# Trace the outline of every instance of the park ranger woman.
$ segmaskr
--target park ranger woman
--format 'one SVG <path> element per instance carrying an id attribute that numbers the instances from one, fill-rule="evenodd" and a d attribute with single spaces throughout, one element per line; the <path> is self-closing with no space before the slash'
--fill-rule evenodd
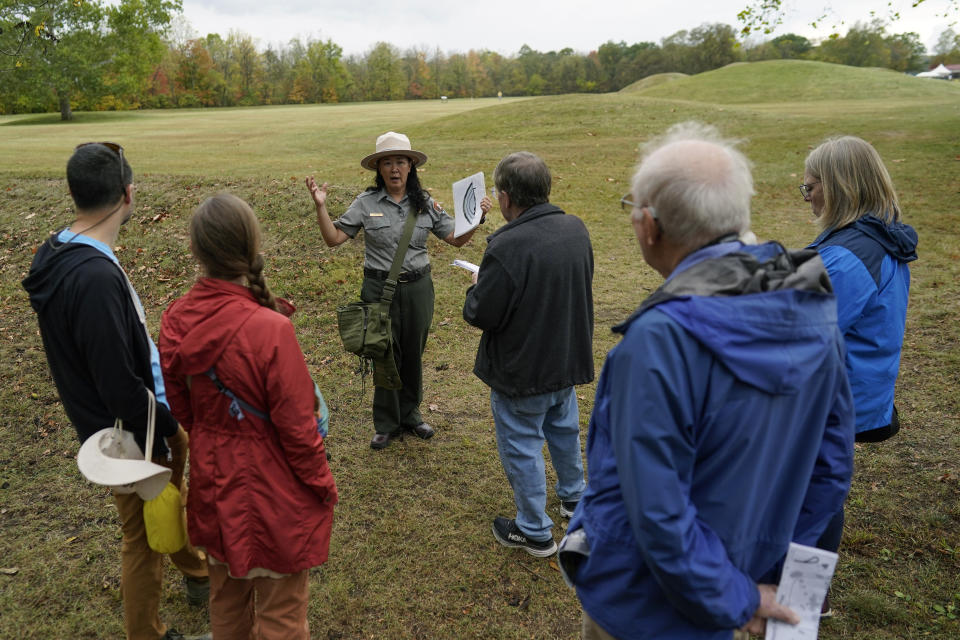
<path id="1" fill-rule="evenodd" d="M 424 422 L 420 410 L 422 398 L 422 356 L 433 314 L 434 291 L 426 245 L 428 232 L 456 247 L 465 245 L 473 235 L 473 230 L 458 237 L 454 236 L 454 219 L 421 187 L 416 169 L 428 160 L 424 153 L 412 149 L 408 136 L 389 131 L 377 138 L 375 152 L 363 158 L 361 166 L 376 173 L 375 184 L 359 195 L 336 221 L 331 220 L 326 204 L 327 184 L 318 185 L 312 176 L 305 181 L 316 207 L 317 220 L 325 243 L 330 247 L 338 246 L 363 229 L 365 246 L 364 269 L 361 299 L 368 302 L 378 301 L 394 258 L 408 215 L 417 215 L 414 232 L 404 255 L 397 288 L 391 306 L 394 355 L 402 384 L 398 391 L 376 385 L 374 393 L 373 420 L 376 433 L 371 442 L 372 449 L 384 449 L 396 437 L 408 431 L 423 439 L 433 437 L 434 429 Z M 489 198 L 484 197 L 480 204 L 484 216 L 491 206 Z"/>

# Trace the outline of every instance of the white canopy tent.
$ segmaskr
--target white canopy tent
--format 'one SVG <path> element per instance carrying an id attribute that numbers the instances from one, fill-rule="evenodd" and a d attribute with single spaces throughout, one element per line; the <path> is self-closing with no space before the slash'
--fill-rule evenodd
<path id="1" fill-rule="evenodd" d="M 926 72 L 917 73 L 916 77 L 927 78 L 950 79 L 952 74 L 953 73 L 942 64 L 934 69 Z"/>

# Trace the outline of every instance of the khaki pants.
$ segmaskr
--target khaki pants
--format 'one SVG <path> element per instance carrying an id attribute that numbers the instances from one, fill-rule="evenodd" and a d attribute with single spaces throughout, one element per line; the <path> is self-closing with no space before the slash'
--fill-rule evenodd
<path id="1" fill-rule="evenodd" d="M 616 640 L 616 638 L 605 631 L 583 610 L 582 623 L 582 640 Z M 733 631 L 732 640 L 749 640 L 749 634 L 742 631 Z"/>
<path id="2" fill-rule="evenodd" d="M 616 638 L 608 633 L 597 624 L 584 609 L 582 616 L 582 640 L 616 640 Z"/>
<path id="3" fill-rule="evenodd" d="M 210 606 L 211 631 L 216 640 L 309 640 L 307 613 L 309 593 L 309 571 L 305 570 L 282 578 L 259 577 L 246 579 L 229 577 L 227 565 L 222 564 L 210 564 L 209 569 L 211 583 Z"/>
<path id="4" fill-rule="evenodd" d="M 121 551 L 121 590 L 124 612 L 124 622 L 127 640 L 159 640 L 166 632 L 166 626 L 159 618 L 159 603 L 161 595 L 163 571 L 163 555 L 153 551 L 148 545 L 143 517 L 143 502 L 137 494 L 118 494 L 114 495 L 120 517 L 123 537 Z M 188 437 L 182 427 L 174 437 L 167 439 L 172 455 L 172 460 L 157 459 L 153 462 L 172 468 L 171 482 L 178 486 L 185 503 L 186 489 L 183 474 L 187 453 Z M 189 544 L 169 557 L 185 576 L 203 578 L 208 575 L 205 559 Z"/>

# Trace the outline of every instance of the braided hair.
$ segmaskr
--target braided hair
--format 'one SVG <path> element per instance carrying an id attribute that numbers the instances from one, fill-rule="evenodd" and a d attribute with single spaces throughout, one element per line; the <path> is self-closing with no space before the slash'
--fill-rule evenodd
<path id="1" fill-rule="evenodd" d="M 264 259 L 260 251 L 260 227 L 254 212 L 245 201 L 229 193 L 220 193 L 207 199 L 196 208 L 190 222 L 191 251 L 210 277 L 227 280 L 233 280 L 242 276 L 246 279 L 248 287 L 262 306 L 277 310 L 276 299 L 267 286 L 263 275 Z"/>

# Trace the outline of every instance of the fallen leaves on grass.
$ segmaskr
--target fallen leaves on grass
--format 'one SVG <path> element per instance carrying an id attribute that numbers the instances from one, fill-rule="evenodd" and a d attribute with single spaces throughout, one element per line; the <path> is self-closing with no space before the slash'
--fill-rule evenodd
<path id="1" fill-rule="evenodd" d="M 507 603 L 511 606 L 517 607 L 519 611 L 520 610 L 525 610 L 529 606 L 530 596 L 531 595 L 527 594 L 521 598 L 519 594 L 514 594 L 508 599 Z"/>

